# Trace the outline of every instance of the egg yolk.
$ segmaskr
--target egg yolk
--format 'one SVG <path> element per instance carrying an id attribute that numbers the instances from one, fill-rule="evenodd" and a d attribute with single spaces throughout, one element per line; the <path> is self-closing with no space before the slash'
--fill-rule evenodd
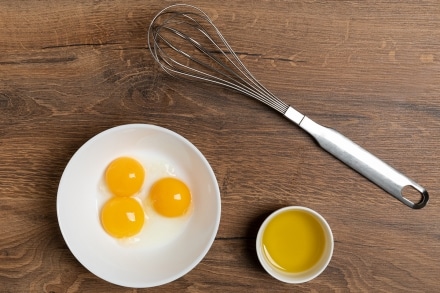
<path id="1" fill-rule="evenodd" d="M 191 202 L 191 194 L 189 189 L 185 183 L 178 179 L 171 177 L 166 177 L 168 178 L 163 178 L 155 182 L 151 188 L 149 195 L 150 200 L 154 209 L 160 214 L 167 217 L 178 217 L 184 215 L 188 210 L 190 206 Z"/>
<path id="2" fill-rule="evenodd" d="M 141 204 L 136 199 L 129 197 L 114 197 L 105 203 L 101 211 L 101 222 L 106 232 L 110 235 L 116 238 L 130 237 L 139 233 L 144 225 L 145 217 Z"/>
<path id="3" fill-rule="evenodd" d="M 141 164 L 136 160 L 132 158 L 128 157 L 121 157 L 112 161 L 107 168 L 105 174 L 105 180 L 108 187 L 111 193 L 117 196 L 132 196 L 140 190 L 143 183 L 144 182 L 145 172 Z"/>

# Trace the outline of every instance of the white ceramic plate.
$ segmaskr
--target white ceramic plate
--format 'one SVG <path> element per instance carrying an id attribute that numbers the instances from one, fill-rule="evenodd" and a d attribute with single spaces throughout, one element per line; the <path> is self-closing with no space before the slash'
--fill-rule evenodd
<path id="1" fill-rule="evenodd" d="M 183 137 L 171 131 L 161 127 L 143 124 L 129 124 L 107 130 L 97 135 L 84 144 L 73 156 L 65 169 L 59 184 L 57 200 L 57 212 L 59 225 L 63 236 L 69 248 L 78 261 L 94 274 L 109 282 L 126 287 L 141 288 L 158 286 L 175 280 L 192 270 L 204 257 L 213 243 L 219 226 L 221 205 L 219 188 L 212 168 L 198 149 Z M 192 193 L 192 211 L 185 223 L 179 226 L 180 233 L 172 237 L 158 237 L 154 246 L 148 240 L 155 237 L 154 231 L 151 237 L 140 237 L 131 242 L 122 242 L 108 235 L 103 229 L 100 222 L 100 209 L 109 196 L 103 186 L 103 174 L 108 164 L 114 159 L 121 156 L 130 156 L 139 160 L 146 170 L 146 181 L 138 197 L 143 200 L 152 181 L 166 175 L 176 176 L 185 181 Z"/>

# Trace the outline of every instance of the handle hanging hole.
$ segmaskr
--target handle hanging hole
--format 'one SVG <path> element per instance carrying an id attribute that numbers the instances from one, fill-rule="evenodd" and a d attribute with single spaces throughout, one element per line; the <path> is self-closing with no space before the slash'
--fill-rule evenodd
<path id="1" fill-rule="evenodd" d="M 408 185 L 403 188 L 401 193 L 404 198 L 414 203 L 417 203 L 421 201 L 422 200 L 422 196 L 420 192 L 412 186 Z"/>
<path id="2" fill-rule="evenodd" d="M 425 189 L 421 190 L 420 190 L 416 188 L 417 187 L 410 185 L 406 185 L 408 186 L 404 186 L 401 192 L 402 197 L 407 201 L 408 201 L 412 204 L 410 206 L 413 208 L 421 208 L 425 206 L 428 200 L 428 195 Z"/>

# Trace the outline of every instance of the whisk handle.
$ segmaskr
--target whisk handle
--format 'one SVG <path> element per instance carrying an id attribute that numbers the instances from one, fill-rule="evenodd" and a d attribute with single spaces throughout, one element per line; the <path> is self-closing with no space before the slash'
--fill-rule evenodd
<path id="1" fill-rule="evenodd" d="M 343 135 L 332 129 L 322 126 L 304 115 L 300 122 L 297 124 L 315 138 L 319 145 L 338 159 L 358 172 L 370 180 L 406 205 L 414 209 L 418 209 L 422 208 L 427 204 L 429 197 L 427 190 L 412 180 L 396 170 Z M 410 187 L 420 193 L 420 201 L 415 203 L 408 199 L 403 194 L 404 187 Z"/>

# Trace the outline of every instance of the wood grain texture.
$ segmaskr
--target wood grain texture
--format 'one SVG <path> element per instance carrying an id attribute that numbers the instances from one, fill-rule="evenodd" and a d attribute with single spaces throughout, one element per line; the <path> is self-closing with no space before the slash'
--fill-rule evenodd
<path id="1" fill-rule="evenodd" d="M 307 134 L 260 103 L 230 91 L 203 84 L 187 84 L 164 75 L 155 65 L 146 47 L 146 30 L 155 13 L 172 1 L 34 1 L 0 1 L 0 292 L 237 292 L 241 291 L 264 292 L 438 292 L 440 266 L 439 183 L 440 99 L 440 6 L 437 1 L 186 1 L 202 8 L 209 14 L 248 67 L 258 79 L 282 99 L 321 124 L 335 128 L 426 187 L 432 196 L 427 208 L 411 210 L 317 147 Z M 145 289 L 123 288 L 103 281 L 86 270 L 69 251 L 58 228 L 56 213 L 57 187 L 64 168 L 75 151 L 91 137 L 108 128 L 126 123 L 151 123 L 176 131 L 194 143 L 208 159 L 216 174 L 221 189 L 222 213 L 220 229 L 211 250 L 197 267 L 179 280 L 157 288 Z M 335 248 L 331 263 L 321 276 L 306 284 L 289 285 L 278 282 L 263 271 L 257 260 L 254 244 L 258 227 L 268 213 L 287 205 L 302 205 L 316 210 L 326 218 L 335 234 Z"/>

